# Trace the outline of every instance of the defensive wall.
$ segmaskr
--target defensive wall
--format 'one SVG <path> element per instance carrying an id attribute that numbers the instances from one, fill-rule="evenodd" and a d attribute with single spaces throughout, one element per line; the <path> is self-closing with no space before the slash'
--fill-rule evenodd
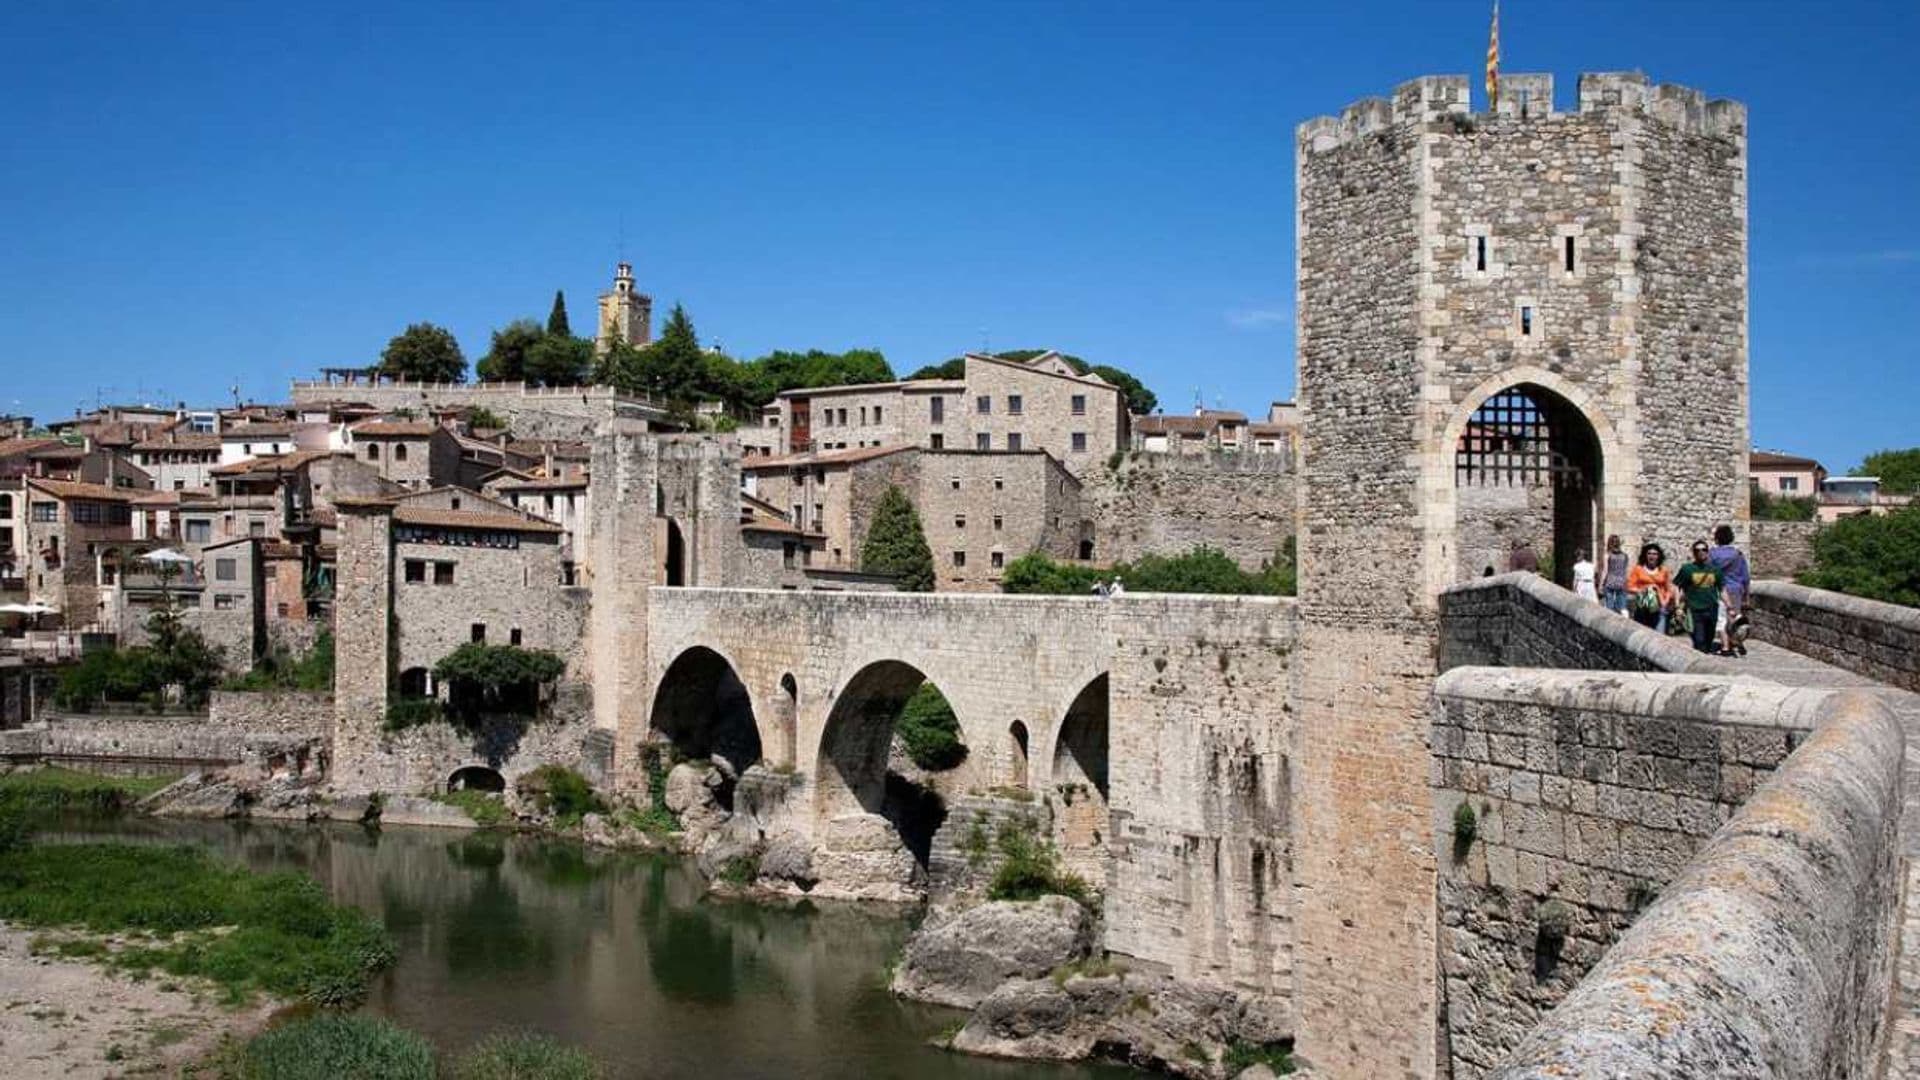
<path id="1" fill-rule="evenodd" d="M 384 411 L 485 408 L 506 422 L 517 437 L 537 439 L 581 439 L 591 435 L 599 423 L 617 417 L 656 421 L 665 416 L 665 409 L 640 396 L 623 393 L 607 386 L 535 387 L 517 382 L 481 383 L 431 383 L 398 381 L 349 383 L 320 380 L 296 380 L 291 387 L 292 404 L 303 408 L 337 402 L 362 403 Z"/>
<path id="2" fill-rule="evenodd" d="M 275 770 L 298 772 L 325 767 L 333 720 L 330 694 L 303 692 L 266 693 L 214 691 L 206 714 L 162 715 L 98 715 L 51 713 L 43 721 L 15 731 L 0 732 L 0 755 L 17 764 L 49 764 L 128 775 L 171 775 L 199 769 L 216 769 L 243 763 L 258 763 Z"/>
<path id="3" fill-rule="evenodd" d="M 1296 531 L 1297 503 L 1294 464 L 1290 453 L 1229 453 L 1187 454 L 1130 452 L 1089 467 L 1082 476 L 1082 502 L 1092 522 L 1095 558 L 1101 562 L 1129 562 L 1146 555 L 1176 555 L 1202 545 L 1219 549 L 1246 570 L 1259 570 Z"/>

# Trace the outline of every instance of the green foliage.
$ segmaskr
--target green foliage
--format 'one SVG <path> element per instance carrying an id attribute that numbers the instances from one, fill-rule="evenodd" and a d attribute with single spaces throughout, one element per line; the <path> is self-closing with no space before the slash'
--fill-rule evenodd
<path id="1" fill-rule="evenodd" d="M 68 711 L 84 712 L 100 701 L 121 702 L 141 701 L 158 692 L 159 685 L 152 675 L 148 649 L 140 648 L 92 651 L 84 654 L 79 662 L 63 674 L 53 698 L 56 707 Z"/>
<path id="2" fill-rule="evenodd" d="M 434 1048 L 426 1039 L 382 1019 L 366 1014 L 318 1013 L 275 1028 L 253 1038 L 239 1056 L 239 1076 L 244 1080 L 431 1080 L 435 1077 Z M 510 1072 L 478 1075 L 515 1075 Z"/>
<path id="3" fill-rule="evenodd" d="M 246 675 L 226 680 L 222 687 L 228 690 L 253 691 L 290 690 L 320 692 L 331 690 L 334 676 L 334 647 L 331 631 L 319 634 L 312 649 L 296 661 L 284 649 L 277 649 L 260 658 Z"/>
<path id="4" fill-rule="evenodd" d="M 729 858 L 721 867 L 717 878 L 722 882 L 735 887 L 743 888 L 752 884 L 759 874 L 760 857 L 756 855 L 740 855 Z"/>
<path id="5" fill-rule="evenodd" d="M 545 332 L 549 335 L 565 338 L 570 338 L 572 334 L 563 291 L 557 289 L 545 327 Z"/>
<path id="6" fill-rule="evenodd" d="M 1478 824 L 1477 816 L 1470 803 L 1463 801 L 1457 806 L 1453 816 L 1452 827 L 1455 859 L 1462 858 L 1469 849 L 1477 836 Z"/>
<path id="7" fill-rule="evenodd" d="M 925 537 L 918 514 L 912 503 L 898 487 L 889 486 L 876 505 L 871 525 L 861 551 L 861 565 L 864 572 L 894 576 L 901 591 L 928 592 L 933 590 L 935 580 L 932 554 Z"/>
<path id="8" fill-rule="evenodd" d="M 178 611 L 164 605 L 153 612 L 146 624 L 151 643 L 149 651 L 151 677 L 157 680 L 157 687 L 179 686 L 182 704 L 197 707 L 206 704 L 211 691 L 220 680 L 225 651 L 207 643 L 199 631 L 184 624 Z"/>
<path id="9" fill-rule="evenodd" d="M 538 708 L 538 687 L 559 677 L 565 670 L 564 662 L 551 651 L 484 643 L 465 643 L 438 662 L 432 671 L 438 680 L 449 686 L 448 704 L 455 721 L 470 726 L 484 714 L 532 715 Z"/>
<path id="10" fill-rule="evenodd" d="M 856 349 L 835 353 L 815 349 L 804 352 L 774 351 L 742 365 L 742 404 L 763 406 L 784 390 L 840 385 L 894 381 L 895 374 L 882 353 L 872 349 Z"/>
<path id="11" fill-rule="evenodd" d="M 439 722 L 446 718 L 440 701 L 427 697 L 397 697 L 389 703 L 383 725 L 385 731 L 398 732 L 410 728 Z"/>
<path id="12" fill-rule="evenodd" d="M 965 370 L 965 357 L 956 357 L 940 363 L 924 366 L 907 376 L 907 380 L 930 380 L 934 379 L 955 380 L 964 378 Z"/>
<path id="13" fill-rule="evenodd" d="M 467 410 L 466 421 L 470 428 L 479 429 L 483 428 L 500 429 L 506 429 L 511 426 L 507 421 L 484 406 L 472 406 Z"/>
<path id="14" fill-rule="evenodd" d="M 976 869 L 985 862 L 991 851 L 991 838 L 987 825 L 987 820 L 984 814 L 977 812 L 963 841 L 963 849 L 966 853 L 969 865 Z"/>
<path id="15" fill-rule="evenodd" d="M 1920 446 L 1912 448 L 1883 450 L 1867 455 L 1862 464 L 1851 471 L 1851 475 L 1877 477 L 1880 481 L 1880 491 L 1890 494 L 1920 494 Z"/>
<path id="16" fill-rule="evenodd" d="M 540 767 L 521 777 L 516 786 L 522 795 L 531 799 L 539 809 L 554 816 L 557 822 L 563 826 L 575 824 L 587 813 L 603 813 L 606 807 L 587 780 L 578 773 L 559 765 L 549 764 Z"/>
<path id="17" fill-rule="evenodd" d="M 680 829 L 680 823 L 677 817 L 664 807 L 664 794 L 661 795 L 661 805 L 649 806 L 643 809 L 625 809 L 616 816 L 619 823 L 657 838 L 663 838 Z"/>
<path id="18" fill-rule="evenodd" d="M 490 1036 L 458 1058 L 446 1073 L 450 1080 L 596 1080 L 607 1075 L 605 1069 L 585 1051 L 540 1034 L 520 1033 Z"/>
<path id="19" fill-rule="evenodd" d="M 433 800 L 461 809 L 479 825 L 484 828 L 501 827 L 512 823 L 512 817 L 499 794 L 470 789 L 434 794 Z"/>
<path id="20" fill-rule="evenodd" d="M 1039 836 L 1032 821 L 1002 824 L 996 843 L 1002 859 L 988 886 L 988 899 L 1025 901 L 1056 894 L 1066 896 L 1084 905 L 1091 905 L 1090 889 L 1084 880 L 1059 866 L 1057 852 L 1050 841 Z"/>
<path id="21" fill-rule="evenodd" d="M 15 772 L 0 777 L 0 812 L 27 815 L 76 811 L 109 816 L 121 813 L 146 796 L 172 783 L 175 777 L 127 777 L 98 775 L 51 767 Z"/>
<path id="22" fill-rule="evenodd" d="M 1805 522 L 1814 520 L 1817 512 L 1817 500 L 1811 496 L 1804 497 L 1775 495 L 1754 484 L 1750 493 L 1751 517 L 1756 520 Z"/>
<path id="23" fill-rule="evenodd" d="M 492 333 L 490 349 L 475 365 L 475 375 L 482 382 L 510 382 L 526 379 L 528 353 L 547 336 L 538 323 L 530 319 L 518 319 Z"/>
<path id="24" fill-rule="evenodd" d="M 382 353 L 379 368 L 382 374 L 398 379 L 429 382 L 458 382 L 464 379 L 466 361 L 456 339 L 448 330 L 428 322 L 410 324 L 402 333 L 392 338 Z"/>
<path id="25" fill-rule="evenodd" d="M 1292 538 L 1288 538 L 1273 559 L 1267 560 L 1260 572 L 1248 573 L 1217 549 L 1201 546 L 1177 556 L 1148 555 L 1130 564 L 1123 563 L 1104 570 L 1082 564 L 1056 562 L 1043 552 L 1034 552 L 1008 563 L 1000 583 L 1004 592 L 1064 595 L 1089 594 L 1097 584 L 1118 577 L 1129 591 L 1146 592 L 1279 595 L 1292 595 L 1296 583 Z"/>
<path id="26" fill-rule="evenodd" d="M 1541 938 L 1552 941 L 1563 941 L 1571 931 L 1573 916 L 1572 907 L 1558 898 L 1548 900 L 1539 906 L 1536 912 L 1538 933 Z"/>
<path id="27" fill-rule="evenodd" d="M 524 378 L 530 385 L 552 387 L 577 386 L 588 382 L 594 362 L 593 344 L 590 340 L 548 333 L 528 348 L 525 355 Z"/>
<path id="28" fill-rule="evenodd" d="M 1920 506 L 1911 506 L 1886 515 L 1845 517 L 1819 530 L 1813 538 L 1813 567 L 1798 577 L 1800 584 L 1911 607 L 1920 607 Z"/>
<path id="29" fill-rule="evenodd" d="M 35 927 L 74 927 L 100 934 L 146 931 L 157 936 L 112 952 L 108 962 L 127 971 L 206 977 L 222 987 L 230 1001 L 246 1001 L 257 991 L 324 1004 L 346 1004 L 363 997 L 370 974 L 393 962 L 393 946 L 379 925 L 355 909 L 332 904 L 318 884 L 300 873 L 257 874 L 192 848 L 94 844 L 41 844 L 0 855 L 0 918 Z"/>
<path id="30" fill-rule="evenodd" d="M 922 684 L 908 699 L 895 723 L 895 729 L 914 764 L 927 771 L 944 771 L 958 766 L 967 756 L 967 748 L 961 740 L 959 726 L 949 702 L 931 681 Z"/>
<path id="31" fill-rule="evenodd" d="M 225 651 L 208 644 L 199 632 L 183 623 L 178 612 L 166 606 L 156 609 L 146 624 L 152 644 L 124 649 L 95 651 L 84 655 L 80 663 L 64 674 L 53 698 L 57 707 L 72 711 L 86 711 L 99 702 L 146 702 L 157 707 L 164 703 L 166 687 L 179 686 L 181 704 L 191 707 L 203 706 L 220 678 Z"/>
<path id="32" fill-rule="evenodd" d="M 1264 1043 L 1249 1042 L 1237 1039 L 1229 1043 L 1222 1061 L 1229 1075 L 1235 1075 L 1256 1065 L 1265 1065 L 1276 1075 L 1286 1075 L 1296 1071 L 1296 1066 L 1291 1056 L 1293 1047 L 1291 1041 Z"/>

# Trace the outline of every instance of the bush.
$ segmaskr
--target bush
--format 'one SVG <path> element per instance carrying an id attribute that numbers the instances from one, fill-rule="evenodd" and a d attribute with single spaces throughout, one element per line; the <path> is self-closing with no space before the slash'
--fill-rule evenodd
<path id="1" fill-rule="evenodd" d="M 541 766 L 520 778 L 516 785 L 522 794 L 532 799 L 542 811 L 553 815 L 558 823 L 565 825 L 576 823 L 586 814 L 604 812 L 606 807 L 587 780 L 578 773 L 559 765 L 550 764 Z"/>
<path id="2" fill-rule="evenodd" d="M 431 796 L 434 800 L 463 810 L 481 827 L 491 828 L 510 824 L 512 820 L 503 800 L 499 795 L 472 789 L 465 789 Z"/>
<path id="3" fill-rule="evenodd" d="M 460 1057 L 448 1072 L 452 1080 L 595 1080 L 606 1075 L 602 1066 L 586 1052 L 543 1035 L 523 1033 L 491 1036 Z"/>
<path id="4" fill-rule="evenodd" d="M 1056 562 L 1042 552 L 1034 552 L 1008 562 L 1002 576 L 1001 587 L 1004 592 L 1018 594 L 1079 595 L 1091 594 L 1095 585 L 1110 578 L 1111 573 L 1091 566 Z"/>
<path id="5" fill-rule="evenodd" d="M 102 650 L 85 653 L 78 664 L 63 674 L 54 695 L 54 703 L 59 709 L 84 713 L 98 702 L 136 702 L 151 698 L 157 701 L 161 687 L 152 668 L 150 651 L 142 648 Z"/>
<path id="6" fill-rule="evenodd" d="M 719 880 L 727 884 L 743 888 L 752 884 L 759 875 L 760 858 L 756 855 L 739 855 L 728 859 L 721 867 L 718 874 Z"/>
<path id="7" fill-rule="evenodd" d="M 993 900 L 1029 901 L 1048 895 L 1064 895 L 1084 905 L 1091 905 L 1091 891 L 1083 879 L 1059 867 L 1056 850 L 1050 842 L 1037 836 L 1034 824 L 1029 821 L 1005 824 L 1000 828 L 997 845 L 1003 860 L 988 884 L 988 899 Z"/>
<path id="8" fill-rule="evenodd" d="M 1234 1040 L 1228 1046 L 1222 1061 L 1229 1073 L 1234 1075 L 1253 1066 L 1264 1064 L 1276 1075 L 1286 1075 L 1294 1072 L 1296 1067 L 1292 1058 L 1292 1043 L 1288 1041 L 1257 1043 Z"/>
<path id="9" fill-rule="evenodd" d="M 1751 517 L 1755 520 L 1806 522 L 1814 520 L 1817 512 L 1817 500 L 1811 496 L 1795 496 L 1773 495 L 1754 483 L 1751 487 L 1750 497 Z"/>
<path id="10" fill-rule="evenodd" d="M 534 715 L 538 708 L 538 687 L 559 677 L 565 671 L 565 663 L 551 651 L 481 643 L 465 643 L 433 666 L 434 676 L 449 687 L 448 708 L 456 722 L 469 727 L 484 714 Z"/>
<path id="11" fill-rule="evenodd" d="M 1800 584 L 1911 607 L 1920 607 L 1920 506 L 1911 506 L 1890 514 L 1842 518 L 1816 532 L 1813 542 L 1813 568 L 1799 575 Z"/>
<path id="12" fill-rule="evenodd" d="M 250 1041 L 240 1057 L 240 1076 L 249 1080 L 434 1080 L 434 1049 L 426 1039 L 373 1016 L 322 1013 L 304 1018 L 261 1034 Z M 513 1076 L 510 1072 L 478 1075 Z"/>
<path id="13" fill-rule="evenodd" d="M 895 723 L 895 731 L 900 736 L 909 756 L 918 767 L 930 771 L 944 771 L 958 766 L 967 756 L 967 748 L 961 740 L 957 720 L 949 703 L 933 683 L 925 682 L 909 698 Z"/>
<path id="14" fill-rule="evenodd" d="M 1289 537 L 1273 558 L 1266 561 L 1259 573 L 1248 573 L 1219 550 L 1202 545 L 1178 556 L 1148 555 L 1130 564 L 1122 563 L 1105 570 L 1078 564 L 1056 562 L 1042 552 L 1033 552 L 1009 563 L 1002 577 L 1001 589 L 1008 593 L 1067 595 L 1090 594 L 1098 583 L 1118 577 L 1129 591 L 1179 593 L 1292 595 L 1295 585 L 1293 540 Z"/>
<path id="15" fill-rule="evenodd" d="M 205 977 L 222 987 L 230 1001 L 247 1001 L 257 991 L 330 1005 L 351 1003 L 363 996 L 370 974 L 393 962 L 393 946 L 380 925 L 355 909 L 332 904 L 318 884 L 299 873 L 257 874 L 194 849 L 110 844 L 40 844 L 0 856 L 0 918 L 35 927 L 79 927 L 94 933 L 143 931 L 162 936 L 113 952 L 107 962 L 129 971 Z"/>
<path id="16" fill-rule="evenodd" d="M 334 674 L 334 648 L 331 632 L 323 632 L 317 637 L 312 650 L 296 660 L 284 650 L 276 650 L 260 658 L 247 674 L 226 680 L 223 689 L 241 691 L 268 691 L 277 690 L 328 691 L 332 689 Z"/>
<path id="17" fill-rule="evenodd" d="M 445 718 L 444 711 L 439 701 L 433 698 L 417 697 L 403 697 L 390 701 L 384 723 L 384 729 L 390 732 L 398 732 L 412 727 L 439 722 Z"/>
<path id="18" fill-rule="evenodd" d="M 1452 827 L 1455 859 L 1463 859 L 1477 836 L 1477 816 L 1472 806 L 1463 800 L 1454 810 Z"/>

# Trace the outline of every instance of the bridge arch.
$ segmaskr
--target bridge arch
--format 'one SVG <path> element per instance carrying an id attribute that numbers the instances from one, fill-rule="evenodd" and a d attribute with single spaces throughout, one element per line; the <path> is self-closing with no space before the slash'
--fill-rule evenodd
<path id="1" fill-rule="evenodd" d="M 506 787 L 505 777 L 495 768 L 485 764 L 468 764 L 455 769 L 449 775 L 444 788 L 449 792 L 472 790 L 494 793 L 504 792 Z"/>
<path id="2" fill-rule="evenodd" d="M 849 814 L 866 813 L 884 816 L 894 825 L 908 849 L 925 864 L 933 835 L 945 815 L 944 803 L 931 791 L 890 773 L 889 763 L 896 723 L 911 696 L 931 678 L 918 666 L 900 659 L 881 659 L 861 665 L 833 697 L 818 743 L 814 770 L 816 812 L 822 821 Z M 955 708 L 962 741 L 966 740 L 968 726 Z M 954 701 L 938 683 L 934 683 L 952 707 Z"/>
<path id="3" fill-rule="evenodd" d="M 691 759 L 722 758 L 737 775 L 764 758 L 764 744 L 751 691 L 740 677 L 738 667 L 725 655 L 707 645 L 694 645 L 680 652 L 665 670 L 654 690 L 647 739 L 670 743 L 679 756 Z"/>

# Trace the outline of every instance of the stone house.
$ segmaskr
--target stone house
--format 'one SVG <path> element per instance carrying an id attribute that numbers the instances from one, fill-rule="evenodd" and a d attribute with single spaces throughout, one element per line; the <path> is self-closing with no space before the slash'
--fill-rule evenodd
<path id="1" fill-rule="evenodd" d="M 123 556 L 131 552 L 133 543 L 132 506 L 135 490 L 82 482 L 30 477 L 23 480 L 27 511 L 22 559 L 17 565 L 31 600 L 55 608 L 67 628 L 75 629 L 102 624 L 102 586 L 110 584 Z"/>
<path id="2" fill-rule="evenodd" d="M 128 454 L 133 461 L 150 474 L 157 489 L 168 491 L 191 489 L 210 489 L 212 485 L 211 471 L 220 463 L 222 440 L 218 435 L 183 432 L 176 428 L 162 435 L 135 443 Z"/>
<path id="3" fill-rule="evenodd" d="M 562 574 L 568 584 L 587 584 L 590 580 L 582 577 L 589 516 L 590 484 L 584 474 L 554 479 L 541 478 L 519 479 L 509 473 L 484 485 L 481 490 L 519 512 L 538 517 L 561 526 L 564 531 L 561 544 Z"/>
<path id="4" fill-rule="evenodd" d="M 219 464 L 223 466 L 236 464 L 255 457 L 288 454 L 300 449 L 298 435 L 299 424 L 289 421 L 276 420 L 272 421 L 251 421 L 224 427 L 219 436 L 220 442 Z"/>
<path id="5" fill-rule="evenodd" d="M 1795 498 L 1817 497 L 1828 473 L 1817 460 L 1773 451 L 1753 450 L 1749 455 L 1749 472 L 1753 484 L 1762 491 L 1772 496 Z"/>
<path id="6" fill-rule="evenodd" d="M 823 537 L 823 565 L 834 569 L 857 569 L 872 510 L 888 486 L 898 486 L 911 497 L 917 490 L 917 461 L 920 451 L 910 445 L 896 444 L 890 446 L 742 459 L 741 466 L 744 493 L 780 510 L 789 524 L 805 532 Z"/>
<path id="7" fill-rule="evenodd" d="M 348 448 L 354 457 L 375 469 L 383 478 L 410 489 L 423 489 L 456 482 L 463 473 L 463 446 L 451 431 L 437 424 L 424 421 L 376 419 L 353 424 L 348 430 Z"/>

